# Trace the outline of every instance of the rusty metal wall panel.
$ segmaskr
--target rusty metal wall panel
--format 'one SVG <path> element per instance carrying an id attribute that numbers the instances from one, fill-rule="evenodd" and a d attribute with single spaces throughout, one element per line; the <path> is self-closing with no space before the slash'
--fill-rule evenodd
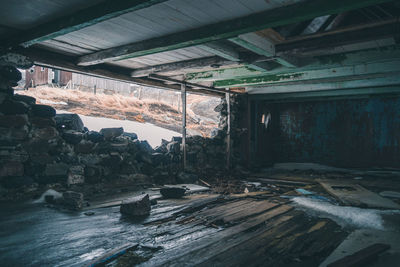
<path id="1" fill-rule="evenodd" d="M 400 167 L 400 97 L 375 97 L 363 99 L 341 100 L 271 104 L 262 101 L 262 107 L 257 112 L 258 119 L 265 110 L 272 110 L 272 121 L 273 128 L 269 131 L 259 131 L 258 138 L 259 142 L 258 155 L 266 162 L 314 162 L 343 167 Z"/>

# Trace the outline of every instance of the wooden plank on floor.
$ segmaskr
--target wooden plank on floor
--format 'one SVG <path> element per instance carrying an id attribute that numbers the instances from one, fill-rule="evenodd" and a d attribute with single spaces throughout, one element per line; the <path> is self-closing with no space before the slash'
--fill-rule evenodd
<path id="1" fill-rule="evenodd" d="M 367 206 L 373 208 L 400 209 L 400 205 L 387 198 L 384 198 L 373 192 L 357 184 L 332 181 L 328 180 L 317 180 L 324 188 L 327 192 L 336 197 L 346 205 L 363 206 Z"/>
<path id="2" fill-rule="evenodd" d="M 380 254 L 388 250 L 391 246 L 386 244 L 376 243 L 365 248 L 351 255 L 347 256 L 332 263 L 327 266 L 330 267 L 343 267 L 360 266 L 364 266 L 366 265 L 377 258 Z"/>
<path id="3" fill-rule="evenodd" d="M 254 201 L 253 206 L 245 209 L 243 209 L 235 213 L 227 215 L 222 218 L 225 223 L 229 223 L 231 222 L 240 220 L 248 217 L 254 215 L 264 212 L 278 205 L 278 204 L 267 201 Z"/>
<path id="4" fill-rule="evenodd" d="M 183 247 L 178 247 L 169 251 L 165 251 L 157 256 L 156 256 L 141 265 L 145 266 L 158 266 L 175 264 L 179 264 L 179 259 L 181 259 L 186 255 L 200 249 L 207 247 L 216 242 L 224 238 L 227 238 L 233 236 L 261 225 L 270 220 L 276 217 L 284 214 L 293 209 L 293 207 L 287 205 L 283 205 L 268 211 L 255 217 L 250 218 L 246 221 L 242 223 L 237 225 L 218 232 L 212 235 L 204 237 L 191 243 L 187 246 Z"/>

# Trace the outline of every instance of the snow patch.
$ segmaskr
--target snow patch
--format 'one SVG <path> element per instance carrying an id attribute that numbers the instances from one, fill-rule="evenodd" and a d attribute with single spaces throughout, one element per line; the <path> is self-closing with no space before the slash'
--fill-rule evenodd
<path id="1" fill-rule="evenodd" d="M 354 226 L 360 228 L 370 228 L 380 230 L 384 230 L 384 221 L 381 215 L 382 211 L 378 210 L 370 209 L 363 209 L 355 207 L 341 206 L 337 206 L 327 202 L 308 198 L 304 197 L 296 197 L 291 200 L 301 207 L 313 210 L 323 217 L 327 217 L 335 221 L 339 224 L 343 226 L 349 225 Z"/>
<path id="2" fill-rule="evenodd" d="M 58 199 L 62 198 L 62 194 L 52 189 L 49 189 L 43 193 L 40 198 L 34 201 L 33 203 L 45 203 L 45 197 L 48 196 L 53 196 L 54 199 Z"/>

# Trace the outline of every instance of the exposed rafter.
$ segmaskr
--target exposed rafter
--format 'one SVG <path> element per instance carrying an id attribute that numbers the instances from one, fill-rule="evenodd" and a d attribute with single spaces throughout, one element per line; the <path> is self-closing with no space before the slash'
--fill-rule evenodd
<path id="1" fill-rule="evenodd" d="M 237 78 L 237 79 L 217 81 L 213 84 L 217 87 L 250 86 L 263 84 L 268 85 L 274 84 L 279 85 L 284 84 L 288 85 L 288 82 L 305 82 L 314 81 L 325 77 L 334 78 L 347 77 L 359 75 L 370 75 L 387 73 L 400 72 L 400 59 L 387 62 L 382 62 L 361 64 L 355 65 L 321 69 L 287 73 L 283 74 L 275 74 L 253 77 Z"/>
<path id="2" fill-rule="evenodd" d="M 124 14 L 145 8 L 167 1 L 168 0 L 106 0 L 96 5 L 86 8 L 71 15 L 61 17 L 53 21 L 51 21 L 43 25 L 39 25 L 20 34 L 16 38 L 12 38 L 7 46 L 20 45 L 27 47 L 37 43 L 52 39 L 81 29 L 113 18 Z"/>
<path id="3" fill-rule="evenodd" d="M 283 74 L 287 74 L 295 72 L 302 72 L 313 71 L 321 69 L 331 69 L 344 67 L 382 62 L 389 62 L 400 59 L 400 46 L 391 46 L 384 49 L 379 48 L 356 52 L 344 53 L 333 55 L 317 56 L 317 57 L 304 60 L 305 62 L 309 61 L 307 64 L 295 69 L 284 67 L 283 66 L 275 69 L 269 72 L 268 75 Z M 257 79 L 257 77 L 265 76 L 265 74 L 248 69 L 248 68 L 241 67 L 239 68 L 229 68 L 216 71 L 208 71 L 193 73 L 186 73 L 186 80 L 193 82 L 212 81 L 227 80 L 238 78 L 253 78 Z"/>
<path id="4" fill-rule="evenodd" d="M 315 53 L 316 50 L 330 50 L 335 47 L 369 41 L 373 41 L 385 38 L 398 36 L 400 33 L 400 22 L 396 19 L 392 19 L 390 20 L 376 23 L 360 25 L 352 27 L 336 30 L 295 38 L 276 45 L 276 51 L 279 55 L 291 53 L 295 52 L 298 53 L 309 51 Z"/>
<path id="5" fill-rule="evenodd" d="M 130 70 L 125 68 L 105 66 L 87 67 L 77 66 L 74 62 L 73 58 L 56 53 L 34 48 L 30 48 L 26 49 L 21 49 L 14 52 L 27 56 L 38 65 L 53 68 L 79 73 L 90 75 L 92 76 L 133 83 L 156 88 L 174 90 L 180 91 L 181 89 L 179 85 L 171 84 L 166 84 L 158 80 L 143 78 L 135 78 L 130 76 Z M 201 88 L 197 89 L 188 88 L 188 91 L 193 93 L 217 95 L 222 95 L 215 92 Z"/>
<path id="6" fill-rule="evenodd" d="M 276 57 L 275 46 L 274 42 L 266 37 L 265 36 L 261 36 L 256 33 L 247 33 L 234 38 L 230 38 L 229 40 L 240 46 L 257 54 L 268 57 L 273 57 L 276 62 L 284 66 L 289 67 L 295 67 L 299 65 L 297 58 L 285 56 L 281 57 Z"/>
<path id="7" fill-rule="evenodd" d="M 286 83 L 252 87 L 248 87 L 248 93 L 251 94 L 261 94 L 259 93 L 269 94 L 301 92 L 320 91 L 343 89 L 376 87 L 389 86 L 397 86 L 396 90 L 400 92 L 399 84 L 400 86 L 400 72 L 395 72 L 388 74 L 364 75 L 359 75 L 342 78 L 327 78 L 315 80 L 316 81 Z"/>
<path id="8" fill-rule="evenodd" d="M 176 62 L 159 65 L 142 68 L 132 71 L 131 76 L 136 77 L 142 77 L 147 76 L 150 74 L 161 72 L 170 72 L 177 71 L 185 69 L 198 69 L 206 67 L 214 67 L 230 65 L 236 64 L 229 60 L 224 59 L 220 57 L 214 56 L 215 57 L 210 57 L 195 59 Z"/>
<path id="9" fill-rule="evenodd" d="M 238 51 L 232 46 L 228 44 L 225 44 L 221 42 L 212 42 L 199 46 L 199 47 L 206 51 L 210 53 L 212 53 L 225 59 L 230 60 L 236 62 L 240 62 L 253 69 L 258 71 L 262 71 L 262 72 L 271 70 L 274 66 L 272 65 L 268 62 L 251 62 L 247 59 L 241 57 Z"/>
<path id="10" fill-rule="evenodd" d="M 298 22 L 324 15 L 335 14 L 380 3 L 389 2 L 390 0 L 312 0 L 288 6 L 266 11 L 240 18 L 205 26 L 195 29 L 168 35 L 125 45 L 100 51 L 81 57 L 78 62 L 81 66 L 94 65 L 106 62 L 152 54 L 205 43 L 218 40 L 236 37 L 241 34 L 261 30 L 267 28 Z"/>
<path id="11" fill-rule="evenodd" d="M 222 89 L 215 88 L 202 85 L 179 80 L 163 76 L 154 74 L 149 75 L 149 77 L 153 79 L 162 81 L 171 82 L 175 84 L 183 84 L 190 87 L 195 88 L 200 88 L 204 89 L 208 91 L 219 93 L 223 93 L 223 94 L 227 93 L 238 94 L 244 94 L 242 93 L 237 91 L 233 91 Z"/>

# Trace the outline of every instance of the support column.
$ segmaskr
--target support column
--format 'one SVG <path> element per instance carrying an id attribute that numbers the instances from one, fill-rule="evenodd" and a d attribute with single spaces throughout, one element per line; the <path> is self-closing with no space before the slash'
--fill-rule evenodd
<path id="1" fill-rule="evenodd" d="M 227 138 L 226 140 L 227 144 L 226 151 L 227 155 L 226 160 L 226 166 L 227 170 L 230 170 L 231 164 L 230 165 L 231 155 L 231 111 L 230 94 L 229 92 L 225 93 L 225 94 L 227 106 Z"/>
<path id="2" fill-rule="evenodd" d="M 186 160 L 187 162 L 186 153 L 186 86 L 183 82 L 181 85 L 182 109 L 182 138 L 183 156 L 183 169 L 186 170 Z"/>

